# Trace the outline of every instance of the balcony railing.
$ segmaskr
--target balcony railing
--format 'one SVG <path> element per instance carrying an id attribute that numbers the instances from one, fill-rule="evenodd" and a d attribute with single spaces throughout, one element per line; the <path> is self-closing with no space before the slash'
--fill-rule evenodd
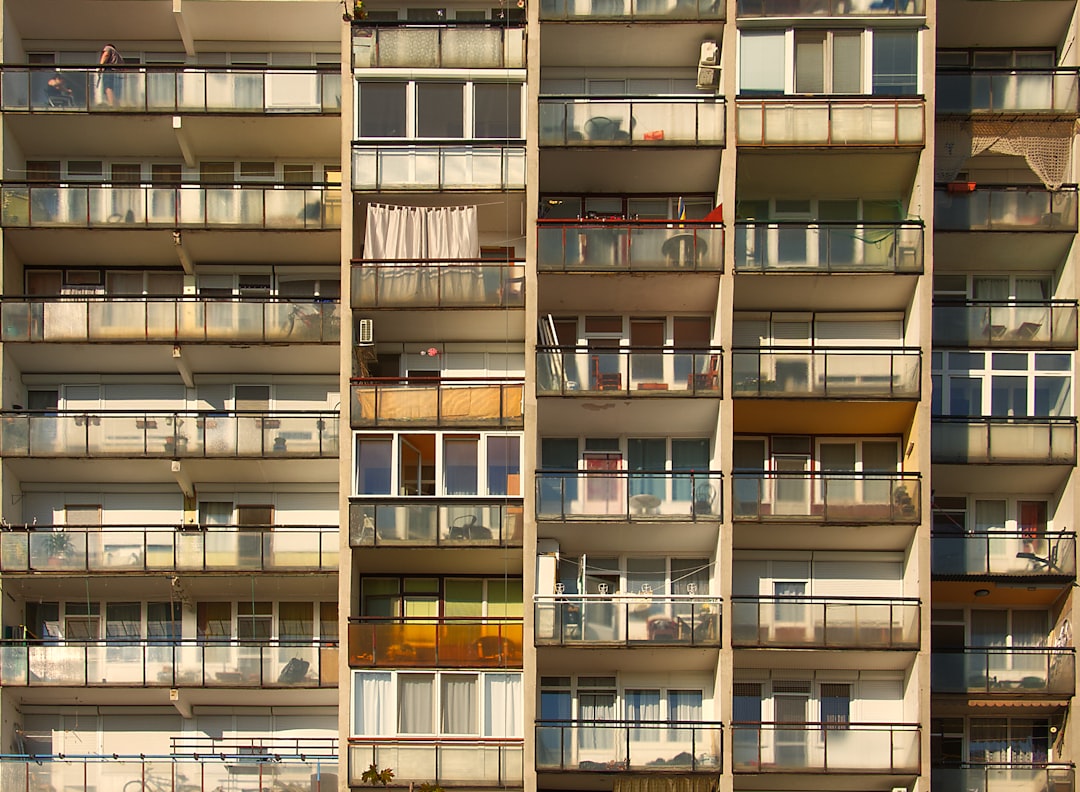
<path id="1" fill-rule="evenodd" d="M 525 146 L 519 141 L 479 141 L 435 143 L 406 141 L 373 143 L 354 141 L 352 153 L 352 181 L 354 190 L 523 190 L 525 186 Z"/>
<path id="2" fill-rule="evenodd" d="M 976 416 L 935 416 L 932 423 L 931 440 L 931 461 L 940 464 L 1020 464 L 1075 465 L 1077 460 L 1076 437 L 1077 422 L 1075 417 L 1035 417 L 1007 418 Z"/>
<path id="3" fill-rule="evenodd" d="M 722 766 L 722 723 L 697 721 L 536 720 L 536 768 L 538 772 L 663 773 L 699 773 L 720 774 Z"/>
<path id="4" fill-rule="evenodd" d="M 646 592 L 639 594 L 534 596 L 535 640 L 537 646 L 602 647 L 614 645 L 720 647 L 721 598 L 701 595 L 658 595 Z"/>
<path id="5" fill-rule="evenodd" d="M 523 780 L 523 739 L 427 738 L 361 738 L 349 737 L 348 742 L 348 760 L 349 786 L 367 786 L 361 775 L 372 765 L 381 768 L 394 768 L 394 778 L 390 783 L 394 787 L 425 783 L 447 786 L 522 788 Z"/>
<path id="6" fill-rule="evenodd" d="M 935 187 L 934 205 L 935 231 L 1015 231 L 1076 233 L 1077 229 L 1077 188 L 1074 184 L 1054 191 L 1035 185 L 1012 186 L 980 185 L 965 182 L 953 187 Z"/>
<path id="7" fill-rule="evenodd" d="M 643 146 L 655 147 L 704 146 L 723 146 L 725 141 L 725 104 L 723 99 L 703 99 L 699 97 L 652 99 L 644 97 L 545 96 L 539 99 L 539 146 L 544 147 L 612 147 Z"/>
<path id="8" fill-rule="evenodd" d="M 918 473 L 837 472 L 735 471 L 733 475 L 733 520 L 746 522 L 786 521 L 865 524 L 918 524 L 921 520 L 921 479 Z"/>
<path id="9" fill-rule="evenodd" d="M 402 546 L 423 547 L 521 547 L 523 539 L 523 506 L 521 500 L 464 500 L 456 498 L 451 502 L 426 501 L 402 503 L 350 503 L 350 547 Z"/>
<path id="10" fill-rule="evenodd" d="M 1076 68 L 1066 69 L 939 69 L 936 73 L 936 111 L 938 115 L 1005 114 L 1061 115 L 1076 116 L 1080 107 L 1078 103 L 1078 74 Z"/>
<path id="11" fill-rule="evenodd" d="M 715 471 L 635 471 L 601 470 L 571 471 L 537 470 L 536 475 L 536 504 L 538 520 L 559 521 L 578 519 L 596 519 L 622 521 L 655 521 L 659 520 L 718 521 L 722 516 L 721 488 L 722 474 Z"/>
<path id="12" fill-rule="evenodd" d="M 521 619 L 477 618 L 398 618 L 354 617 L 349 620 L 348 634 L 349 666 L 356 668 L 379 667 L 393 668 L 408 667 L 439 668 L 522 668 L 523 626 Z"/>
<path id="13" fill-rule="evenodd" d="M 189 228 L 242 228 L 281 231 L 340 229 L 341 192 L 339 187 L 278 185 L 165 186 L 71 185 L 16 183 L 8 181 L 0 185 L 0 224 L 7 228 L 100 228 L 104 229 Z"/>
<path id="14" fill-rule="evenodd" d="M 736 647 L 771 648 L 883 650 L 918 650 L 920 642 L 920 602 L 916 599 L 857 597 L 732 597 L 732 644 Z"/>
<path id="15" fill-rule="evenodd" d="M 352 29 L 353 66 L 357 69 L 371 68 L 522 69 L 526 64 L 525 27 L 518 25 L 511 26 L 497 21 L 480 23 L 445 22 L 439 25 L 425 24 L 410 25 L 397 23 L 372 25 L 362 21 Z"/>
<path id="16" fill-rule="evenodd" d="M 732 723 L 733 739 L 733 773 L 807 773 L 870 774 L 877 773 L 915 775 L 920 772 L 920 725 L 914 724 L 847 723 L 843 722 L 808 723 L 744 723 Z"/>
<path id="17" fill-rule="evenodd" d="M 1072 532 L 1041 532 L 1027 533 L 1015 531 L 963 531 L 960 525 L 955 533 L 932 532 L 932 574 L 943 577 L 980 576 L 1061 577 L 1076 578 L 1076 534 Z"/>
<path id="18" fill-rule="evenodd" d="M 351 382 L 351 424 L 352 428 L 418 426 L 430 427 L 445 426 L 492 426 L 520 428 L 523 424 L 523 380 L 503 380 L 492 378 L 414 378 L 354 378 Z"/>
<path id="19" fill-rule="evenodd" d="M 738 18 L 768 17 L 837 17 L 896 16 L 923 16 L 925 12 L 923 0 L 738 0 L 737 12 Z"/>
<path id="20" fill-rule="evenodd" d="M 921 384 L 921 352 L 917 349 L 842 348 L 808 350 L 804 347 L 768 347 L 752 349 L 736 349 L 732 351 L 733 383 L 733 398 L 889 399 L 919 399 Z"/>
<path id="21" fill-rule="evenodd" d="M 109 66 L 107 75 L 100 67 L 48 66 L 5 66 L 2 70 L 2 107 L 5 112 L 63 112 L 187 114 L 191 113 L 236 114 L 308 113 L 337 115 L 341 110 L 341 76 L 339 67 L 322 68 L 242 67 L 215 68 L 165 65 Z M 104 89 L 108 83 L 112 84 L 112 104 Z"/>
<path id="22" fill-rule="evenodd" d="M 1035 349 L 1077 349 L 1077 301 L 968 301 L 957 303 L 935 303 L 933 307 L 933 347 Z"/>
<path id="23" fill-rule="evenodd" d="M 823 222 L 807 223 L 737 222 L 735 230 L 735 272 L 785 273 L 789 272 L 921 274 L 923 270 L 923 245 L 924 229 L 921 222 L 865 223 L 845 223 Z"/>
<path id="24" fill-rule="evenodd" d="M 997 695 L 1014 697 L 1039 696 L 1072 697 L 1075 691 L 1075 649 L 1071 647 L 968 647 L 961 650 L 945 650 L 933 649 L 931 657 L 931 689 L 933 693 L 950 693 L 972 695 Z"/>
<path id="25" fill-rule="evenodd" d="M 663 0 L 580 0 L 542 0 L 539 13 L 541 21 L 599 21 L 622 20 L 653 21 L 722 21 L 725 17 L 725 3 L 712 0 L 678 0 L 674 3 Z"/>
<path id="26" fill-rule="evenodd" d="M 197 641 L 160 638 L 46 643 L 0 641 L 0 685 L 7 687 L 87 687 L 110 686 L 122 687 L 303 688 L 338 687 L 338 645 L 333 642 L 261 642 L 220 639 Z"/>
<path id="27" fill-rule="evenodd" d="M 465 261 L 457 260 L 397 261 L 354 261 L 352 265 L 351 304 L 354 309 L 397 309 L 430 308 L 495 309 L 524 307 L 525 267 L 523 259 L 510 261 Z"/>
<path id="28" fill-rule="evenodd" d="M 338 454 L 338 415 L 337 411 L 211 412 L 179 411 L 116 411 L 112 410 L 29 412 L 0 410 L 0 457 L 207 458 L 336 458 Z"/>
<path id="29" fill-rule="evenodd" d="M 264 751 L 260 740 L 250 747 L 234 753 L 202 753 L 199 757 L 98 755 L 88 756 L 29 756 L 7 755 L 0 758 L 0 779 L 4 789 L 14 792 L 49 792 L 54 789 L 69 792 L 101 792 L 108 790 L 159 792 L 213 792 L 236 787 L 239 778 L 251 783 L 253 789 L 310 790 L 314 792 L 337 792 L 338 759 L 334 756 L 313 758 L 311 751 L 305 753 L 305 758 L 283 756 L 272 751 Z"/>
<path id="30" fill-rule="evenodd" d="M 125 297 L 100 295 L 96 296 L 5 297 L 0 304 L 0 340 L 8 342 L 85 343 L 159 342 L 164 343 L 285 343 L 338 344 L 340 331 L 340 309 L 337 301 L 252 300 L 248 299 L 225 300 L 196 297 Z"/>
<path id="31" fill-rule="evenodd" d="M 722 352 L 719 348 L 691 349 L 656 347 L 551 347 L 537 346 L 537 396 L 573 396 L 598 395 L 622 398 L 631 397 L 693 396 L 721 398 Z"/>
<path id="32" fill-rule="evenodd" d="M 954 792 L 959 789 L 971 792 L 1012 792 L 1019 789 L 1028 792 L 1072 792 L 1075 788 L 1075 769 L 1069 765 L 1006 764 L 989 764 L 985 765 L 939 766 L 932 767 L 930 792 Z"/>
<path id="33" fill-rule="evenodd" d="M 256 572 L 296 571 L 305 572 L 331 572 L 338 569 L 339 534 L 336 526 L 207 526 L 185 525 L 73 527 L 36 525 L 32 527 L 8 527 L 0 532 L 0 572 L 7 574 L 30 573 L 50 573 L 185 572 L 223 571 Z"/>
<path id="34" fill-rule="evenodd" d="M 594 220 L 539 220 L 538 225 L 538 269 L 542 272 L 661 272 L 706 271 L 718 273 L 723 270 L 724 242 L 724 229 L 722 225 L 700 221 Z"/>
<path id="35" fill-rule="evenodd" d="M 922 98 L 892 99 L 867 97 L 859 98 L 739 98 L 737 102 L 737 145 L 741 147 L 762 146 L 873 146 L 922 146 L 925 140 L 924 133 L 925 102 Z"/>

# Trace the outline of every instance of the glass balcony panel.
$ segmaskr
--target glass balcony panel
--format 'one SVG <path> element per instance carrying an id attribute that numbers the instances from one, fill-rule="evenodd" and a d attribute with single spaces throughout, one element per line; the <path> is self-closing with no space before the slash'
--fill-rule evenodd
<path id="1" fill-rule="evenodd" d="M 358 619 L 349 624 L 349 662 L 351 667 L 393 667 L 397 666 L 459 668 L 489 667 L 494 668 L 520 668 L 522 664 L 522 626 L 520 622 L 469 620 L 410 620 L 403 622 L 377 621 Z"/>
<path id="2" fill-rule="evenodd" d="M 1003 765 L 994 764 L 953 767 L 933 767 L 931 792 L 945 792 L 949 790 L 962 789 L 974 792 L 1006 792 L 1013 789 L 1025 789 L 1034 792 L 1071 792 L 1075 789 L 1074 769 L 1070 766 L 1052 766 L 1027 764 Z"/>
<path id="3" fill-rule="evenodd" d="M 1075 535 L 1071 533 L 1028 534 L 1001 531 L 995 532 L 952 534 L 934 533 L 932 537 L 932 568 L 935 575 L 951 576 L 966 575 L 1038 575 L 1074 577 L 1076 569 Z"/>
<path id="4" fill-rule="evenodd" d="M 552 722 L 538 721 L 536 727 L 536 766 L 538 771 L 632 772 L 661 773 L 679 770 L 686 772 L 718 772 L 721 762 L 721 732 L 718 725 L 677 722 L 578 722 L 572 721 Z"/>
<path id="5" fill-rule="evenodd" d="M 95 531 L 65 532 L 73 539 L 79 539 L 85 543 L 87 548 L 87 565 L 89 571 L 142 570 L 146 561 L 145 552 L 146 537 L 142 531 L 101 530 Z"/>
<path id="6" fill-rule="evenodd" d="M 146 225 L 145 190 L 141 187 L 127 187 L 110 186 L 98 188 L 88 188 L 89 210 L 89 226 L 125 226 L 130 227 Z"/>
<path id="7" fill-rule="evenodd" d="M 78 571 L 84 571 L 88 569 L 87 532 L 71 532 L 64 530 L 44 530 L 29 532 L 30 567 L 35 570 Z"/>
<path id="8" fill-rule="evenodd" d="M 210 687 L 220 686 L 231 687 L 258 687 L 263 685 L 262 668 L 262 646 L 252 646 L 207 644 L 202 648 L 204 664 L 203 685 Z"/>
<path id="9" fill-rule="evenodd" d="M 65 308 L 74 313 L 73 308 L 87 315 L 88 337 L 94 340 L 141 340 L 145 338 L 148 325 L 148 303 L 140 300 L 109 299 L 105 301 L 95 301 L 84 304 L 72 303 L 46 304 L 46 337 L 54 329 L 50 315 L 52 308 Z"/>
<path id="10" fill-rule="evenodd" d="M 745 521 L 765 521 L 775 519 L 808 518 L 825 522 L 883 523 L 918 523 L 920 518 L 920 479 L 913 474 L 820 474 L 742 471 L 734 473 L 735 519 Z"/>
<path id="11" fill-rule="evenodd" d="M 5 643 L 0 645 L 0 685 L 7 687 L 28 685 L 28 677 L 29 665 L 28 660 L 29 646 Z"/>
<path id="12" fill-rule="evenodd" d="M 375 65 L 384 68 L 438 68 L 440 64 L 440 28 L 386 28 L 375 30 L 377 38 L 377 61 Z"/>
<path id="13" fill-rule="evenodd" d="M 571 472 L 537 471 L 537 518 L 561 520 L 574 517 L 617 518 L 628 520 L 685 519 L 718 519 L 721 513 L 719 476 L 693 473 L 680 474 L 662 470 L 654 473 L 619 471 L 583 471 Z"/>
<path id="14" fill-rule="evenodd" d="M 262 656 L 263 662 L 262 675 L 265 685 L 276 687 L 318 687 L 320 682 L 319 675 L 320 664 L 319 647 L 310 645 L 283 645 L 262 647 Z"/>
<path id="15" fill-rule="evenodd" d="M 207 72 L 205 79 L 205 101 L 207 110 L 252 111 L 260 111 L 263 107 L 264 101 L 263 74 L 256 72 Z"/>
<path id="16" fill-rule="evenodd" d="M 655 595 L 623 596 L 568 596 L 538 597 L 534 601 L 537 629 L 535 637 L 537 645 L 579 646 L 625 644 L 719 646 L 720 624 L 720 601 L 714 597 L 672 597 Z"/>
<path id="17" fill-rule="evenodd" d="M 25 572 L 30 570 L 29 533 L 25 532 L 1 532 L 0 537 L 0 572 Z M 0 685 L 4 684 L 0 680 Z"/>
<path id="18" fill-rule="evenodd" d="M 444 545 L 485 545 L 520 544 L 522 536 L 522 506 L 511 504 L 485 504 L 467 503 L 443 504 L 429 503 L 393 505 L 355 504 L 350 504 L 350 545 L 355 546 L 372 546 L 376 544 L 429 546 Z"/>
<path id="19" fill-rule="evenodd" d="M 735 378 L 733 382 L 734 396 L 753 397 L 876 398 L 918 398 L 920 382 L 920 356 L 918 352 L 894 351 L 859 351 L 839 348 L 816 353 L 801 352 L 797 350 L 771 352 L 767 349 L 733 351 Z"/>
<path id="20" fill-rule="evenodd" d="M 105 685 L 139 686 L 143 684 L 144 672 L 144 645 L 121 645 L 89 644 L 85 646 L 87 675 L 89 683 Z"/>
<path id="21" fill-rule="evenodd" d="M 1077 349 L 1077 312 L 1075 304 L 1059 303 L 1031 304 L 970 302 L 959 304 L 936 304 L 933 309 L 935 346 L 1048 349 L 1053 348 Z"/>
<path id="22" fill-rule="evenodd" d="M 26 227 L 31 224 L 30 209 L 31 203 L 29 187 L 4 185 L 0 191 L 0 219 L 5 227 Z M 35 208 L 35 221 L 37 209 Z M 37 198 L 35 190 L 35 199 Z"/>
<path id="23" fill-rule="evenodd" d="M 1076 421 L 1071 418 L 1044 418 L 1002 419 L 975 417 L 955 418 L 935 418 L 932 427 L 932 458 L 934 462 L 944 464 L 979 464 L 1002 463 L 1031 464 L 1076 464 Z"/>
<path id="24" fill-rule="evenodd" d="M 820 772 L 903 773 L 918 772 L 920 751 L 918 727 L 850 723 L 838 727 L 828 724 L 783 725 L 777 724 L 733 724 L 733 768 L 735 773 L 759 773 L 813 771 Z"/>
<path id="25" fill-rule="evenodd" d="M 918 649 L 919 604 L 915 602 L 893 601 L 848 601 L 813 598 L 779 598 L 764 597 L 733 600 L 733 646 L 859 649 Z"/>
<path id="26" fill-rule="evenodd" d="M 442 68 L 498 68 L 503 66 L 503 31 L 498 28 L 441 28 L 441 46 Z M 508 28 L 506 34 L 511 32 Z"/>
<path id="27" fill-rule="evenodd" d="M 739 0 L 737 13 L 739 17 L 758 17 L 827 16 L 832 17 L 881 15 L 896 16 L 913 15 L 920 16 L 925 13 L 922 0 L 907 0 L 879 2 L 836 0 L 798 0 L 794 3 L 789 0 Z"/>
<path id="28" fill-rule="evenodd" d="M 1073 648 L 991 648 L 969 647 L 961 652 L 935 651 L 932 655 L 932 690 L 936 693 L 981 694 L 1015 696 L 1072 696 L 1075 688 L 1075 655 Z"/>
<path id="29" fill-rule="evenodd" d="M 86 645 L 74 645 L 41 644 L 28 646 L 29 679 L 32 686 L 86 686 L 88 672 L 86 650 Z"/>
<path id="30" fill-rule="evenodd" d="M 94 336 L 88 332 L 88 304 L 84 303 L 64 301 L 45 303 L 42 317 L 43 323 L 42 340 L 52 342 L 72 342 L 85 341 Z"/>
<path id="31" fill-rule="evenodd" d="M 938 230 L 972 231 L 977 230 L 1041 231 L 1062 231 L 1075 232 L 1077 227 L 1076 188 L 1067 188 L 1052 193 L 1042 187 L 1024 186 L 980 186 L 970 190 L 935 189 L 935 225 Z"/>
<path id="32" fill-rule="evenodd" d="M 91 79 L 91 91 L 87 94 L 90 99 L 90 109 L 95 111 L 128 112 L 145 110 L 146 104 L 146 74 L 140 71 L 130 70 L 119 70 L 114 68 L 96 75 L 96 79 Z M 112 103 L 106 89 L 107 81 L 112 81 Z"/>
<path id="33" fill-rule="evenodd" d="M 229 300 L 218 302 L 208 301 L 202 306 L 205 319 L 205 336 L 207 340 L 228 341 L 238 340 L 261 341 L 264 335 L 263 328 L 263 303 Z"/>
<path id="34" fill-rule="evenodd" d="M 0 340 L 10 342 L 41 340 L 43 320 L 43 306 L 39 303 L 17 302 L 5 302 L 0 304 L 0 325 L 2 325 L 2 334 Z M 31 329 L 32 324 L 35 330 L 32 336 Z"/>
<path id="35" fill-rule="evenodd" d="M 309 207 L 306 202 L 307 192 L 303 190 L 290 189 L 292 190 L 268 190 L 264 192 L 265 208 L 265 227 L 270 228 L 304 228 L 307 222 L 309 213 Z M 317 220 L 322 212 L 320 206 L 316 203 L 310 210 L 312 219 Z"/>
<path id="36" fill-rule="evenodd" d="M 51 105 L 46 97 L 46 87 L 49 78 L 42 74 L 29 72 L 25 69 L 7 68 L 0 75 L 0 96 L 2 100 L 0 106 L 5 111 L 23 111 L 31 109 L 50 109 Z M 71 103 L 70 99 L 57 95 L 56 109 L 65 109 L 59 105 Z M 31 104 L 31 93 L 36 101 Z"/>

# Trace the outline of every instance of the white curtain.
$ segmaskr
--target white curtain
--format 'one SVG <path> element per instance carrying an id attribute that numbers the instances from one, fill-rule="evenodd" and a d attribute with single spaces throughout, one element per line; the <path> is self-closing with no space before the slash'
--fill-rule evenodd
<path id="1" fill-rule="evenodd" d="M 442 734 L 467 734 L 472 735 L 478 733 L 477 707 L 477 675 L 465 675 L 453 674 L 442 676 L 442 699 L 441 703 L 442 717 Z"/>
<path id="2" fill-rule="evenodd" d="M 353 734 L 359 736 L 391 736 L 395 734 L 393 697 L 391 683 L 391 674 L 387 672 L 356 672 L 354 676 L 354 715 Z"/>
<path id="3" fill-rule="evenodd" d="M 476 206 L 440 207 L 421 207 L 368 204 L 364 255 L 366 259 L 384 261 L 391 260 L 412 261 L 428 259 L 478 259 L 480 255 Z"/>
<path id="4" fill-rule="evenodd" d="M 434 690 L 434 676 L 426 674 L 403 674 L 398 676 L 398 734 L 432 734 L 435 730 L 433 706 Z"/>
<path id="5" fill-rule="evenodd" d="M 485 690 L 484 737 L 523 737 L 523 703 L 522 680 L 520 674 L 489 673 L 485 675 Z"/>
<path id="6" fill-rule="evenodd" d="M 661 720 L 660 707 L 660 690 L 626 690 L 625 695 L 625 702 L 626 720 L 632 722 L 650 721 L 655 722 Z M 635 741 L 658 741 L 660 734 L 655 724 L 648 727 L 632 728 L 630 734 L 630 740 Z"/>

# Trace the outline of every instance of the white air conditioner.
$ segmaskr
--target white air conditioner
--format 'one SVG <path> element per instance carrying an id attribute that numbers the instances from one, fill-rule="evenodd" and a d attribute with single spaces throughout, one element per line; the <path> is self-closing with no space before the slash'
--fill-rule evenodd
<path id="1" fill-rule="evenodd" d="M 357 345 L 369 346 L 374 345 L 373 326 L 373 319 L 359 319 L 357 326 Z"/>
<path id="2" fill-rule="evenodd" d="M 702 90 L 715 88 L 719 81 L 720 67 L 718 66 L 719 48 L 716 42 L 712 40 L 707 40 L 701 43 L 700 48 L 697 81 L 697 88 Z"/>

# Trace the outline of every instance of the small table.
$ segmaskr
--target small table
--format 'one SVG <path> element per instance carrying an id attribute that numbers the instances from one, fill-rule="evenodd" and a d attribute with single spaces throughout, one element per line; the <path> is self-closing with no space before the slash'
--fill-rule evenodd
<path id="1" fill-rule="evenodd" d="M 666 239 L 661 248 L 661 253 L 667 257 L 673 266 L 683 268 L 696 265 L 701 257 L 707 252 L 707 242 L 691 232 L 676 234 Z"/>
<path id="2" fill-rule="evenodd" d="M 629 502 L 634 514 L 656 514 L 661 502 L 660 498 L 652 494 L 645 493 L 636 495 L 630 497 Z"/>

